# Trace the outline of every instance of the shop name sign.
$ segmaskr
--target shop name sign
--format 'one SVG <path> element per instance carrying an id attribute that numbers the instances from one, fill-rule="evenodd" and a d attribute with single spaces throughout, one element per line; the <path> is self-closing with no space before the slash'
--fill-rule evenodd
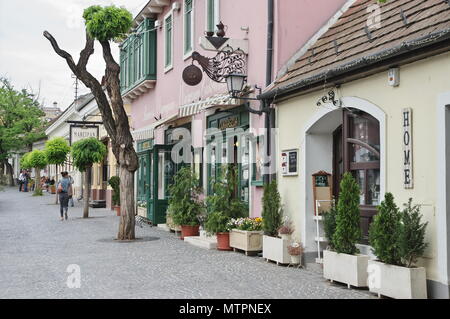
<path id="1" fill-rule="evenodd" d="M 70 144 L 72 145 L 77 142 L 84 139 L 93 137 L 98 139 L 99 135 L 99 127 L 95 125 L 71 125 L 70 128 Z"/>
<path id="2" fill-rule="evenodd" d="M 234 117 L 229 117 L 223 120 L 219 123 L 219 129 L 222 130 L 233 128 L 235 128 L 239 126 L 239 118 L 236 116 L 232 116 Z"/>
<path id="3" fill-rule="evenodd" d="M 403 150 L 403 180 L 405 189 L 413 189 L 413 154 L 412 123 L 412 108 L 406 108 L 402 110 L 402 116 L 403 136 L 402 140 Z"/>

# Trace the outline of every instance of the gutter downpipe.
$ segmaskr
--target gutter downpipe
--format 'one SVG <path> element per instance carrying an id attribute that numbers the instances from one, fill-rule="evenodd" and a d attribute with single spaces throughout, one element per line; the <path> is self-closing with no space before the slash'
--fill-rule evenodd
<path id="1" fill-rule="evenodd" d="M 268 22 L 267 45 L 266 68 L 266 88 L 272 83 L 273 61 L 273 43 L 274 21 L 274 0 L 268 0 Z M 265 115 L 265 119 L 266 135 L 265 139 L 266 147 L 266 154 L 269 158 L 269 162 L 265 164 L 267 170 L 272 166 L 273 155 L 275 154 L 271 154 L 271 136 L 272 128 L 275 128 L 275 115 L 274 110 L 270 106 L 267 99 L 263 101 L 266 110 Z M 275 173 L 271 174 L 264 174 L 264 179 L 263 177 L 264 184 L 267 184 L 276 177 Z"/>

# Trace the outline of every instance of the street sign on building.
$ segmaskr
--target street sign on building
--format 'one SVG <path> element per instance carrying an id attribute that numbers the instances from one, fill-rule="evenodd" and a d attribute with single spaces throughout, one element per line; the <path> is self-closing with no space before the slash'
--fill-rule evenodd
<path id="1" fill-rule="evenodd" d="M 99 126 L 95 125 L 72 124 L 70 127 L 70 146 L 74 143 L 83 139 L 89 138 L 93 137 L 98 139 L 99 135 Z"/>

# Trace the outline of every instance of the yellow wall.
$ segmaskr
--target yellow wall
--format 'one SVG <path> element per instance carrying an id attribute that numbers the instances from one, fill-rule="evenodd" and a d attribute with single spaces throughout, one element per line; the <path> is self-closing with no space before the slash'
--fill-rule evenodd
<path id="1" fill-rule="evenodd" d="M 449 79 L 450 69 L 450 52 L 441 55 L 400 67 L 400 86 L 395 88 L 388 85 L 387 71 L 343 85 L 338 89 L 339 97 L 357 97 L 367 100 L 378 107 L 386 113 L 386 191 L 394 193 L 396 202 L 400 207 L 412 196 L 414 203 L 423 204 L 422 212 L 425 220 L 430 222 L 427 233 L 427 239 L 430 245 L 422 262 L 427 268 L 427 277 L 436 280 L 437 276 L 435 219 L 437 174 L 436 170 L 437 154 L 436 131 L 435 127 L 437 98 L 439 94 L 450 91 Z M 299 177 L 283 177 L 278 173 L 279 188 L 285 207 L 285 212 L 293 218 L 297 231 L 297 236 L 302 236 L 301 232 L 305 226 L 305 218 L 312 218 L 312 212 L 305 213 L 305 191 L 302 187 L 301 180 L 305 178 L 302 168 L 304 163 L 302 153 L 305 149 L 305 128 L 308 122 L 320 111 L 316 104 L 319 98 L 326 94 L 329 90 L 322 90 L 302 96 L 295 97 L 277 104 L 277 126 L 279 130 L 277 160 L 279 166 L 281 150 L 299 148 Z M 401 109 L 413 108 L 413 140 L 414 190 L 405 190 L 403 186 L 402 171 L 403 167 L 402 138 L 403 133 Z M 308 251 L 313 251 L 316 247 L 309 247 Z M 306 176 L 309 180 L 312 176 Z"/>

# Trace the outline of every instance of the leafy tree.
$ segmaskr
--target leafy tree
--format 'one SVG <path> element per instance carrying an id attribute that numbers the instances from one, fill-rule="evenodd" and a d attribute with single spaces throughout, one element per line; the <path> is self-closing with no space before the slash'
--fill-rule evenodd
<path id="1" fill-rule="evenodd" d="M 358 252 L 356 245 L 361 238 L 359 202 L 360 191 L 359 186 L 351 174 L 347 172 L 344 175 L 340 185 L 340 193 L 337 206 L 336 223 L 336 230 L 332 238 L 333 242 L 332 244 L 338 253 L 350 254 L 352 255 Z"/>
<path id="2" fill-rule="evenodd" d="M 394 265 L 402 265 L 401 256 L 399 248 L 399 232 L 401 225 L 401 215 L 399 209 L 395 203 L 392 193 L 386 193 L 384 201 L 378 206 L 378 213 L 374 218 L 369 231 L 369 242 L 373 249 L 374 253 L 381 262 Z"/>
<path id="3" fill-rule="evenodd" d="M 73 164 L 80 172 L 84 172 L 84 196 L 83 194 L 84 201 L 83 218 L 88 218 L 89 216 L 90 185 L 90 182 L 88 176 L 88 172 L 92 167 L 94 163 L 98 163 L 103 161 L 107 151 L 106 146 L 101 142 L 95 138 L 87 138 L 77 142 L 72 145 L 72 152 Z"/>
<path id="4" fill-rule="evenodd" d="M 113 189 L 112 202 L 114 206 L 120 206 L 120 178 L 117 176 L 112 176 L 109 180 L 108 182 L 109 184 Z"/>
<path id="5" fill-rule="evenodd" d="M 199 225 L 199 218 L 203 211 L 204 207 L 203 203 L 198 199 L 201 193 L 201 189 L 199 185 L 199 181 L 195 174 L 192 171 L 190 167 L 186 166 L 181 168 L 174 177 L 174 182 L 169 187 L 169 210 L 171 211 L 171 215 L 175 224 L 181 226 L 194 226 Z"/>
<path id="6" fill-rule="evenodd" d="M 35 150 L 30 153 L 29 154 L 27 159 L 28 163 L 29 166 L 35 169 L 35 195 L 42 195 L 41 187 L 40 182 L 40 177 L 41 179 L 40 173 L 41 169 L 45 168 L 47 164 L 47 160 L 45 152 L 40 150 Z"/>
<path id="7" fill-rule="evenodd" d="M 333 204 L 329 212 L 325 213 L 324 216 L 324 229 L 325 235 L 328 241 L 329 248 L 332 250 L 335 250 L 334 241 L 333 242 L 335 232 L 336 230 L 336 217 L 337 213 L 336 206 Z"/>
<path id="8" fill-rule="evenodd" d="M 412 205 L 412 198 L 410 198 L 407 204 L 404 204 L 405 208 L 401 214 L 401 221 L 402 221 L 399 233 L 399 250 L 404 266 L 410 267 L 417 262 L 417 259 L 422 256 L 427 246 L 424 240 L 426 227 L 429 222 L 423 223 L 421 222 L 420 205 Z"/>
<path id="9" fill-rule="evenodd" d="M 8 160 L 13 153 L 21 153 L 24 148 L 31 151 L 33 142 L 45 137 L 44 131 L 45 123 L 42 117 L 46 114 L 40 108 L 36 96 L 24 89 L 20 91 L 15 89 L 8 79 L 0 78 L 0 163 L 5 165 L 9 179 L 9 185 L 14 186 L 13 169 Z"/>
<path id="10" fill-rule="evenodd" d="M 262 200 L 263 202 L 263 209 L 262 213 L 263 221 L 263 229 L 265 234 L 269 236 L 276 237 L 278 234 L 278 230 L 282 223 L 282 218 L 281 197 L 279 193 L 277 187 L 277 183 L 275 179 L 272 182 L 264 186 L 264 192 Z"/>
<path id="11" fill-rule="evenodd" d="M 30 152 L 23 155 L 20 160 L 20 165 L 22 169 L 31 169 L 32 167 L 30 161 L 29 162 L 29 157 L 31 152 Z"/>
<path id="12" fill-rule="evenodd" d="M 50 42 L 55 52 L 66 61 L 70 69 L 91 91 L 95 98 L 101 114 L 105 128 L 111 140 L 112 150 L 120 166 L 121 200 L 121 216 L 118 235 L 118 240 L 135 240 L 135 215 L 134 192 L 134 174 L 138 167 L 138 159 L 134 147 L 127 114 L 124 108 L 120 87 L 120 67 L 115 60 L 111 52 L 110 41 L 120 38 L 132 27 L 132 15 L 126 9 L 113 6 L 102 7 L 98 6 L 91 6 L 85 10 L 83 15 L 86 27 L 86 43 L 77 64 L 70 54 L 60 48 L 57 42 L 49 32 L 45 31 L 44 35 Z M 94 52 L 94 40 L 99 40 L 102 47 L 103 57 L 106 64 L 105 76 L 101 82 L 88 72 L 86 67 L 91 56 Z M 104 90 L 105 86 L 108 98 Z"/>
<path id="13" fill-rule="evenodd" d="M 66 161 L 67 157 L 71 150 L 69 144 L 64 138 L 58 137 L 53 139 L 46 142 L 45 152 L 47 157 L 48 164 L 56 165 L 56 178 L 58 178 L 58 165 L 62 165 Z M 58 201 L 58 194 L 56 194 L 56 204 Z"/>

